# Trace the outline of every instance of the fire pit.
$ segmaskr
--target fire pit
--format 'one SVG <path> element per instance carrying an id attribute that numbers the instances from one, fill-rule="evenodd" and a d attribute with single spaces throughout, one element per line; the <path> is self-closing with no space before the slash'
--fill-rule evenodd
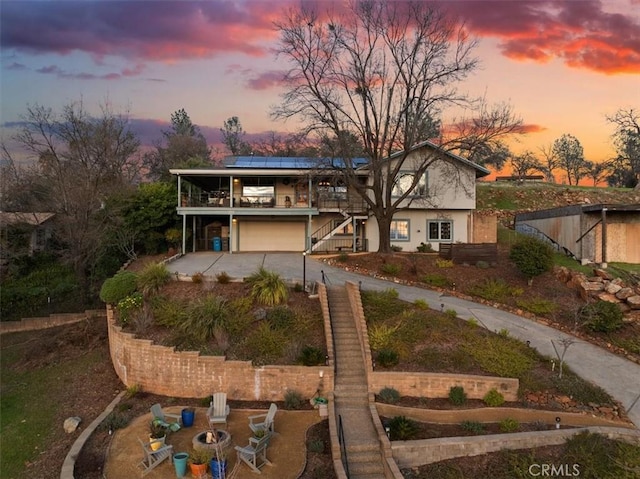
<path id="1" fill-rule="evenodd" d="M 225 430 L 217 429 L 213 431 L 206 431 L 196 434 L 192 440 L 193 448 L 199 450 L 209 450 L 214 451 L 218 446 L 222 451 L 231 445 L 231 434 Z M 215 441 L 207 442 L 207 436 L 209 432 L 212 436 L 215 432 Z"/>

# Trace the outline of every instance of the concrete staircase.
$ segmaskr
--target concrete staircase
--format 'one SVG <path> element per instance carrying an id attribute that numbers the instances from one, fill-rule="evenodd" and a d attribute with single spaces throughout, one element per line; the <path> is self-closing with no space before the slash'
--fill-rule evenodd
<path id="1" fill-rule="evenodd" d="M 336 372 L 334 393 L 336 416 L 341 417 L 343 426 L 349 475 L 350 479 L 385 479 L 384 466 L 377 435 L 371 416 L 365 366 L 356 327 L 349 303 L 346 288 L 342 286 L 328 286 L 327 291 L 334 338 Z"/>

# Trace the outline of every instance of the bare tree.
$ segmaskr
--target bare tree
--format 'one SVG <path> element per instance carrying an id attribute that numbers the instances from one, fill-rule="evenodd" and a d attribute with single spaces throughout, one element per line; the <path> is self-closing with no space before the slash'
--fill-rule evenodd
<path id="1" fill-rule="evenodd" d="M 438 161 L 447 166 L 451 158 L 444 153 L 480 150 L 480 145 L 493 146 L 506 134 L 516 132 L 520 124 L 508 107 L 482 108 L 457 90 L 457 85 L 476 69 L 479 61 L 472 55 L 477 42 L 469 38 L 464 27 L 446 16 L 430 2 L 353 2 L 340 13 L 328 13 L 323 18 L 315 11 L 303 8 L 289 10 L 284 19 L 275 24 L 281 35 L 279 54 L 290 60 L 291 68 L 286 77 L 287 88 L 280 106 L 271 111 L 275 119 L 300 118 L 305 126 L 305 133 L 338 139 L 341 174 L 348 188 L 367 203 L 378 224 L 381 252 L 390 252 L 390 226 L 394 213 L 414 195 L 428 168 Z M 451 129 L 440 128 L 439 119 L 444 109 L 452 106 L 473 108 L 475 118 L 458 120 Z M 366 185 L 360 182 L 355 170 L 352 137 L 356 137 L 367 159 L 370 181 Z M 428 139 L 437 139 L 435 150 L 420 149 L 420 161 L 408 159 L 413 147 Z M 404 179 L 402 195 L 396 196 L 391 192 L 402 174 Z M 413 174 L 410 182 L 404 174 L 410 163 Z M 451 167 L 452 183 L 461 171 Z M 392 162 L 387 159 L 397 153 Z"/>
<path id="2" fill-rule="evenodd" d="M 617 152 L 617 156 L 611 162 L 614 178 L 619 178 L 618 186 L 635 187 L 640 183 L 640 113 L 632 108 L 617 110 L 615 114 L 607 116 L 607 120 L 615 126 L 616 130 L 612 136 Z"/>
<path id="3" fill-rule="evenodd" d="M 71 263 L 82 286 L 88 291 L 87 273 L 90 265 L 103 240 L 107 221 L 102 211 L 107 196 L 133 181 L 139 166 L 136 155 L 140 143 L 128 127 L 126 117 L 114 114 L 107 107 L 103 107 L 101 116 L 96 118 L 89 115 L 81 102 L 66 105 L 58 116 L 49 108 L 38 106 L 28 108 L 24 121 L 24 125 L 14 138 L 35 160 L 37 174 L 31 175 L 36 194 L 30 207 L 42 211 L 55 213 L 55 235 L 64 246 L 63 255 Z"/>
<path id="4" fill-rule="evenodd" d="M 558 168 L 558 160 L 553 150 L 553 146 L 554 145 L 550 144 L 545 146 L 540 147 L 539 150 L 542 155 L 543 159 L 543 171 L 546 177 L 546 180 L 551 183 L 555 183 L 554 170 Z"/>
<path id="5" fill-rule="evenodd" d="M 527 175 L 529 175 L 531 171 L 542 171 L 543 167 L 540 161 L 533 152 L 527 150 L 521 154 L 511 157 L 509 161 L 514 173 L 518 177 L 519 181 L 523 181 Z"/>
<path id="6" fill-rule="evenodd" d="M 311 144 L 305 134 L 279 134 L 272 131 L 267 133 L 261 140 L 256 141 L 251 144 L 252 153 L 257 156 L 280 157 L 307 156 L 314 156 L 318 153 L 315 145 Z"/>

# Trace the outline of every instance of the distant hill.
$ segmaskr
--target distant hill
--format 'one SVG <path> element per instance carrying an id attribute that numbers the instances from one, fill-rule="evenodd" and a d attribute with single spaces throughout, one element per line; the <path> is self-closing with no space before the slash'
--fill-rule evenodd
<path id="1" fill-rule="evenodd" d="M 497 214 L 501 224 L 510 226 L 516 213 L 532 211 L 579 204 L 600 204 L 604 203 L 627 204 L 640 204 L 640 190 L 617 188 L 607 188 L 559 185 L 548 183 L 528 183 L 522 184 L 502 182 L 478 182 L 477 187 L 477 208 L 480 214 Z"/>

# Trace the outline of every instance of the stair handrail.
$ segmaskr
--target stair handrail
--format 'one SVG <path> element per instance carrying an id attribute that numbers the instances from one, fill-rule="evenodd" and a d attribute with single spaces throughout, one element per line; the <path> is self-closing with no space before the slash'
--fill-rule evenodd
<path id="1" fill-rule="evenodd" d="M 344 430 L 342 418 L 342 415 L 338 415 L 338 439 L 340 447 L 342 461 L 345 472 L 347 479 L 351 478 L 350 477 L 346 444 L 344 434 Z"/>

